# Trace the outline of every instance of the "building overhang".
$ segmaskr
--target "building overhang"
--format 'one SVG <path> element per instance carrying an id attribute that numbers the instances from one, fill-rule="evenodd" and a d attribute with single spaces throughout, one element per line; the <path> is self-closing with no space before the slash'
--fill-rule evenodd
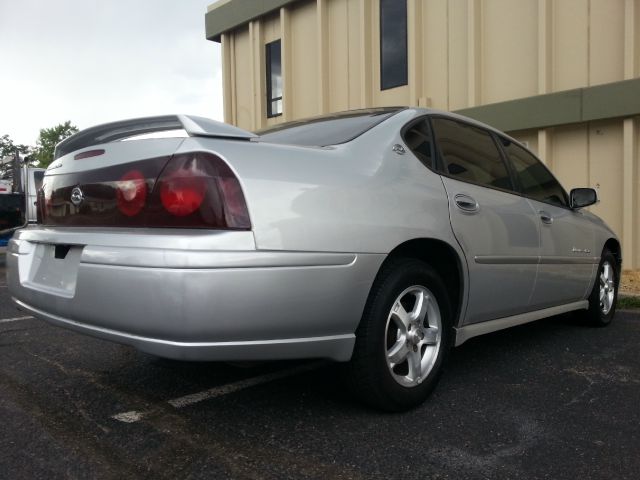
<path id="1" fill-rule="evenodd" d="M 221 34 L 234 29 L 249 22 L 254 19 L 275 11 L 282 7 L 300 0 L 221 0 L 210 5 L 205 16 L 205 23 L 206 39 L 219 42 Z"/>
<path id="2" fill-rule="evenodd" d="M 640 115 L 640 78 L 637 78 L 594 86 L 558 92 L 457 110 L 456 113 L 470 117 L 504 131 L 514 131 L 549 127 L 600 120 Z"/>

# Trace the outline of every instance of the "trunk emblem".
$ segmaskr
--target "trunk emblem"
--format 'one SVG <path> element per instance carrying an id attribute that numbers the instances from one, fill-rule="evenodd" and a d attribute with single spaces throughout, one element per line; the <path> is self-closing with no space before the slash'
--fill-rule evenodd
<path id="1" fill-rule="evenodd" d="M 83 202 L 84 198 L 84 196 L 82 190 L 78 187 L 76 187 L 72 190 L 71 195 L 71 203 L 76 206 L 78 206 Z"/>

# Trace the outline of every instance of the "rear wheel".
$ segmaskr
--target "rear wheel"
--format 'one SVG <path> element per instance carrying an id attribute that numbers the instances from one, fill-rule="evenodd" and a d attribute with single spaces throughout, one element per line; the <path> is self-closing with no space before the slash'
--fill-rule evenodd
<path id="1" fill-rule="evenodd" d="M 371 405 L 389 411 L 402 411 L 415 407 L 424 401 L 436 385 L 451 343 L 451 307 L 444 284 L 435 271 L 425 263 L 414 259 L 402 258 L 392 261 L 383 267 L 372 289 L 358 330 L 353 356 L 348 368 L 350 385 L 358 396 Z"/>
<path id="2" fill-rule="evenodd" d="M 610 323 L 615 313 L 617 299 L 619 280 L 618 263 L 613 255 L 609 250 L 605 249 L 602 254 L 598 270 L 593 289 L 589 298 L 589 307 L 585 314 L 585 319 L 590 325 L 597 326 L 605 326 Z"/>

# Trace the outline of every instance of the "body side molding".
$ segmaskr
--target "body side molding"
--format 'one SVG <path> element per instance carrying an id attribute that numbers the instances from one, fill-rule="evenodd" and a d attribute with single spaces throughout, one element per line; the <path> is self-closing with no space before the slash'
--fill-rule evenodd
<path id="1" fill-rule="evenodd" d="M 512 265 L 535 264 L 598 264 L 600 261 L 600 257 L 558 256 L 486 256 L 475 256 L 474 260 L 476 264 L 499 264 Z"/>

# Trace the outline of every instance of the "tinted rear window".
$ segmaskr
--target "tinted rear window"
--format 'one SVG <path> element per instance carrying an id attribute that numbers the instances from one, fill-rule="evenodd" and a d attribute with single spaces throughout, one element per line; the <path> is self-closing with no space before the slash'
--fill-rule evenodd
<path id="1" fill-rule="evenodd" d="M 401 110 L 397 108 L 382 108 L 342 113 L 291 122 L 255 132 L 260 137 L 260 141 L 306 146 L 325 146 L 345 143 L 356 138 Z"/>

